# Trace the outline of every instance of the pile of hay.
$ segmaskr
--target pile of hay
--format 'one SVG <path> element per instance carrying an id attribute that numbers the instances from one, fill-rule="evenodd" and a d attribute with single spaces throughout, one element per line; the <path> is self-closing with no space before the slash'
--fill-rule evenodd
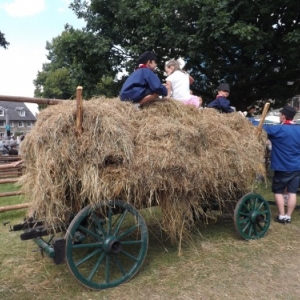
<path id="1" fill-rule="evenodd" d="M 50 224 L 56 224 L 64 220 L 72 213 L 76 213 L 87 203 L 94 205 L 100 201 L 115 199 L 122 199 L 132 204 L 138 209 L 158 205 L 163 209 L 163 226 L 174 242 L 178 239 L 180 233 L 186 224 L 193 224 L 195 215 L 206 218 L 204 207 L 211 207 L 217 203 L 222 208 L 250 190 L 255 178 L 265 172 L 263 163 L 264 143 L 256 138 L 256 129 L 238 113 L 220 114 L 212 109 L 200 110 L 173 100 L 158 101 L 138 111 L 131 103 L 122 102 L 118 99 L 99 98 L 84 102 L 83 117 L 83 131 L 81 135 L 76 134 L 76 101 L 65 101 L 61 104 L 49 107 L 40 113 L 35 126 L 22 142 L 22 154 L 26 167 L 26 172 L 20 181 L 26 196 L 37 216 L 44 219 Z"/>

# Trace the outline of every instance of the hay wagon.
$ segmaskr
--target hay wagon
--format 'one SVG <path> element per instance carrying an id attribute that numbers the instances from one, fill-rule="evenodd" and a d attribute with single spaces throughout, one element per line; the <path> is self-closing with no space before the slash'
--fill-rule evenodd
<path id="1" fill-rule="evenodd" d="M 214 166 L 226 159 L 232 165 L 230 172 L 223 168 L 215 168 L 214 172 L 219 172 L 216 178 L 222 178 L 234 188 L 239 181 L 242 192 L 248 187 L 247 178 L 255 176 L 262 164 L 253 165 L 262 146 L 249 141 L 253 134 L 253 130 L 244 119 L 238 116 L 232 118 L 231 126 L 237 125 L 236 135 L 231 134 L 232 129 L 225 126 L 221 135 L 222 143 L 217 142 L 211 130 L 219 131 L 214 125 L 207 134 L 207 121 L 200 119 L 198 111 L 187 108 L 185 113 L 182 106 L 174 102 L 166 106 L 167 114 L 172 108 L 181 119 L 174 118 L 174 124 L 164 123 L 174 138 L 157 150 L 157 143 L 166 139 L 165 131 L 158 132 L 155 122 L 168 122 L 166 118 L 156 117 L 154 123 L 149 123 L 155 113 L 161 112 L 163 107 L 159 107 L 156 112 L 149 113 L 148 123 L 143 121 L 145 117 L 134 120 L 142 122 L 142 127 L 147 129 L 145 139 L 137 133 L 133 144 L 129 138 L 137 126 L 132 125 L 128 130 L 128 143 L 112 157 L 109 152 L 97 154 L 85 147 L 71 147 L 70 151 L 78 157 L 77 153 L 86 158 L 88 154 L 91 164 L 83 166 L 74 159 L 70 168 L 66 168 L 68 160 L 61 158 L 68 155 L 63 146 L 62 152 L 55 156 L 57 160 L 53 163 L 54 156 L 45 164 L 40 164 L 42 160 L 33 156 L 40 151 L 49 159 L 49 149 L 42 146 L 52 139 L 54 144 L 76 145 L 77 138 L 81 133 L 82 106 L 79 110 L 76 135 L 72 134 L 72 141 L 66 141 L 74 124 L 73 112 L 68 103 L 56 113 L 45 112 L 44 120 L 39 119 L 41 128 L 50 118 L 61 118 L 59 114 L 63 111 L 66 116 L 66 123 L 59 139 L 57 132 L 57 119 L 53 120 L 54 127 L 50 130 L 45 127 L 36 134 L 24 140 L 32 151 L 22 152 L 27 161 L 32 160 L 33 167 L 26 168 L 27 172 L 28 193 L 37 200 L 44 194 L 43 200 L 33 204 L 42 207 L 44 212 L 52 208 L 52 217 L 56 219 L 56 212 L 62 212 L 58 202 L 52 203 L 49 194 L 57 199 L 64 198 L 66 194 L 85 199 L 85 195 L 95 195 L 93 203 L 76 202 L 79 209 L 66 211 L 64 222 L 57 224 L 49 224 L 33 214 L 22 223 L 11 227 L 12 231 L 24 230 L 21 236 L 21 240 L 33 240 L 41 250 L 57 264 L 66 262 L 72 275 L 85 287 L 98 290 L 115 287 L 131 279 L 141 267 L 146 256 L 149 238 L 147 226 L 143 216 L 143 209 L 153 205 L 146 201 L 155 193 L 159 193 L 160 202 L 153 203 L 162 207 L 166 216 L 178 213 L 185 217 L 185 207 L 189 210 L 189 220 L 201 219 L 206 210 L 217 210 L 224 214 L 225 209 L 233 215 L 236 230 L 241 237 L 247 240 L 261 238 L 267 233 L 271 220 L 269 203 L 259 194 L 249 193 L 235 199 L 209 203 L 205 198 L 205 194 L 216 195 L 221 199 L 220 188 L 224 184 L 221 180 L 212 186 L 210 180 L 205 180 L 207 172 L 197 167 L 212 159 Z M 201 142 L 188 149 L 191 161 L 184 159 L 174 165 L 175 153 L 169 150 L 177 147 L 184 151 L 187 141 L 182 136 Z M 101 152 L 108 135 L 99 136 L 103 133 L 100 127 L 98 134 L 93 126 L 88 130 L 86 125 L 82 140 L 89 141 L 96 135 L 99 140 L 96 149 Z M 112 108 L 111 100 L 107 111 L 112 116 L 110 122 L 116 124 L 115 132 L 110 131 L 108 136 L 115 136 L 119 144 L 119 129 L 121 125 Z M 240 144 L 246 149 L 251 143 L 252 155 L 247 155 L 237 161 L 236 146 Z M 147 143 L 148 155 L 143 157 L 140 152 L 134 153 L 143 159 L 137 166 L 130 151 L 130 147 L 136 151 L 143 151 Z M 219 160 L 211 154 L 208 147 L 223 149 L 225 154 Z M 62 191 L 61 180 L 55 180 L 61 172 L 71 176 L 65 183 L 66 190 Z M 125 125 L 131 119 L 123 117 L 127 113 L 138 114 L 123 103 L 122 114 Z M 98 114 L 94 112 L 99 104 L 91 104 L 90 115 L 95 115 L 92 124 L 96 122 L 100 123 Z M 220 119 L 216 112 L 211 112 L 207 120 Z M 129 178 L 122 181 L 115 178 L 117 173 Z M 80 182 L 72 175 L 73 169 L 80 177 Z M 135 195 L 135 201 L 130 201 L 126 195 Z M 145 170 L 151 159 L 151 172 Z M 181 222 L 173 226 L 178 233 Z M 187 199 L 184 207 L 181 203 L 183 196 Z M 247 139 L 241 144 L 242 135 L 247 135 Z M 87 170 L 94 173 L 90 177 L 86 177 Z M 94 187 L 93 193 L 87 193 L 90 186 Z M 164 200 L 172 205 L 163 207 Z M 35 190 L 36 180 L 39 180 L 39 187 Z M 198 210 L 194 211 L 197 202 L 199 205 Z M 115 106 L 119 109 L 120 103 L 116 102 Z M 103 119 L 109 115 L 104 111 Z M 147 200 L 138 202 L 139 197 Z M 239 123 L 244 122 L 245 130 Z M 50 181 L 51 185 L 46 185 L 45 181 Z M 199 202 L 201 192 L 203 202 Z M 66 115 L 68 108 L 72 113 Z M 239 172 L 240 166 L 245 172 Z M 107 197 L 114 194 L 119 197 Z M 139 191 L 140 185 L 145 190 Z M 65 162 L 64 169 L 60 167 Z"/>
<path id="2" fill-rule="evenodd" d="M 31 218 L 20 224 L 13 226 L 11 230 L 15 231 L 20 230 L 24 231 L 20 236 L 22 240 L 33 240 L 38 246 L 41 252 L 52 258 L 55 264 L 66 262 L 71 273 L 80 283 L 88 288 L 98 290 L 115 287 L 131 279 L 140 269 L 147 254 L 148 242 L 148 231 L 146 223 L 140 211 L 130 204 L 120 200 L 104 202 L 93 208 L 89 205 L 83 208 L 78 214 L 74 215 L 64 227 L 53 228 L 49 230 L 42 222 Z M 241 198 L 237 203 L 234 210 L 234 222 L 236 230 L 241 237 L 247 240 L 261 238 L 267 233 L 271 220 L 271 214 L 268 202 L 259 194 L 249 193 Z M 47 241 L 43 238 L 47 236 Z"/>

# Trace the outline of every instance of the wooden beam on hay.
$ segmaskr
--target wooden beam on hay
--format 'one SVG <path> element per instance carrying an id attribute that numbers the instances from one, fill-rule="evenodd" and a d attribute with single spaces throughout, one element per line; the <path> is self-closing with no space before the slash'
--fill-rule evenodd
<path id="1" fill-rule="evenodd" d="M 76 102 L 77 106 L 76 119 L 76 130 L 78 134 L 80 134 L 82 133 L 82 129 L 83 113 L 83 107 L 82 90 L 82 86 L 78 86 L 76 90 Z"/>
<path id="2" fill-rule="evenodd" d="M 55 105 L 60 103 L 65 100 L 57 99 L 52 99 L 38 98 L 30 97 L 12 96 L 0 95 L 0 101 L 17 102 L 23 102 L 41 104 L 51 105 Z"/>

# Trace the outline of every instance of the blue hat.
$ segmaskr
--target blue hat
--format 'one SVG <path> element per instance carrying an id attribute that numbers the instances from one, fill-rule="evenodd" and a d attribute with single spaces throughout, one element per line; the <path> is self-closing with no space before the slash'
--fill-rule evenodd
<path id="1" fill-rule="evenodd" d="M 157 58 L 156 55 L 152 52 L 150 51 L 148 51 L 144 53 L 138 58 L 138 64 L 146 64 L 150 59 L 150 61 L 155 60 L 156 62 Z"/>
<path id="2" fill-rule="evenodd" d="M 220 91 L 225 91 L 230 92 L 230 89 L 229 84 L 225 83 L 221 83 L 218 87 L 217 90 Z"/>
<path id="3" fill-rule="evenodd" d="M 287 120 L 293 120 L 294 117 L 296 113 L 296 111 L 292 106 L 288 106 L 288 105 L 286 106 L 282 109 L 280 111 L 281 114 L 285 116 Z"/>

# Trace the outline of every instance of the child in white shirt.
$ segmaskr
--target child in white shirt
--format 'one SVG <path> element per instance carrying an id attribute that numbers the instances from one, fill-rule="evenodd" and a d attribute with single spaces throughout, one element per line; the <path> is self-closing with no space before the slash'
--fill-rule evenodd
<path id="1" fill-rule="evenodd" d="M 178 61 L 174 60 L 170 60 L 165 66 L 165 70 L 168 76 L 166 79 L 166 85 L 168 89 L 168 96 L 180 101 L 186 105 L 193 105 L 199 107 L 200 102 L 199 97 L 195 96 L 190 93 L 190 86 L 195 80 L 187 73 L 181 69 Z"/>

